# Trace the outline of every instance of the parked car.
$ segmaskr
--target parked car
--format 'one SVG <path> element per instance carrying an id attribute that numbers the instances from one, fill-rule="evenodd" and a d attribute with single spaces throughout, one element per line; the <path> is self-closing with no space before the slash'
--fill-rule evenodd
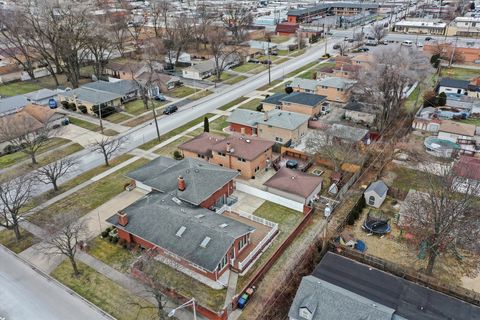
<path id="1" fill-rule="evenodd" d="M 334 50 L 336 50 L 340 49 L 340 44 L 335 44 L 333 47 Z"/>
<path id="2" fill-rule="evenodd" d="M 433 39 L 432 37 L 427 36 L 426 38 L 425 36 L 425 41 L 429 41 Z"/>
<path id="3" fill-rule="evenodd" d="M 155 96 L 154 99 L 154 100 L 159 101 L 166 101 L 165 95 L 164 97 L 162 94 L 159 94 Z"/>
<path id="4" fill-rule="evenodd" d="M 178 109 L 179 108 L 175 105 L 171 105 L 167 107 L 166 107 L 163 112 L 163 114 L 168 115 L 173 113 L 177 111 Z"/>
<path id="5" fill-rule="evenodd" d="M 362 47 L 357 50 L 360 52 L 366 52 L 370 50 L 371 49 L 364 47 Z"/>
<path id="6" fill-rule="evenodd" d="M 263 60 L 262 59 L 261 64 L 268 64 L 266 65 L 271 64 L 272 64 L 272 61 L 270 60 Z"/>
<path id="7" fill-rule="evenodd" d="M 413 44 L 413 42 L 409 40 L 405 40 L 400 44 L 403 46 L 411 47 Z"/>

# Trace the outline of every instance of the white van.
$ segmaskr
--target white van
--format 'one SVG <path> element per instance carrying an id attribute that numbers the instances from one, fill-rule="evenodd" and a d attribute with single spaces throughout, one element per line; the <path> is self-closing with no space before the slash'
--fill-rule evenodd
<path id="1" fill-rule="evenodd" d="M 413 42 L 409 40 L 404 40 L 401 44 L 401 45 L 411 47 L 413 44 Z"/>

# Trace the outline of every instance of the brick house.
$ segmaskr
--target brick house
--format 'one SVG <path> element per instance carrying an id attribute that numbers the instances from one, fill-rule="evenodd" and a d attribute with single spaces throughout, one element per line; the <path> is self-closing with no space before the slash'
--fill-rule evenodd
<path id="1" fill-rule="evenodd" d="M 356 81 L 344 78 L 338 77 L 327 77 L 322 79 L 316 80 L 312 80 L 299 78 L 295 78 L 290 85 L 296 92 L 312 93 L 323 96 L 326 96 L 329 101 L 344 103 L 348 101 L 351 95 L 352 88 Z"/>
<path id="2" fill-rule="evenodd" d="M 194 273 L 216 281 L 231 267 L 238 269 L 238 257 L 250 243 L 250 235 L 256 228 L 212 211 L 224 205 L 234 189 L 234 178 L 239 174 L 235 171 L 210 164 L 200 160 L 187 158 L 181 161 L 160 157 L 142 167 L 127 174 L 127 176 L 135 181 L 136 186 L 149 192 L 146 196 L 130 205 L 106 220 L 117 228 L 119 238 L 131 243 L 135 243 L 144 248 L 153 249 L 163 258 L 171 261 L 180 268 L 185 268 Z"/>
<path id="3" fill-rule="evenodd" d="M 263 108 L 266 113 L 274 109 L 280 109 L 286 111 L 306 114 L 311 117 L 313 117 L 321 113 L 322 109 L 322 106 L 327 98 L 324 96 L 311 93 L 299 92 L 295 92 L 290 94 L 286 94 L 278 93 L 271 96 L 262 101 Z"/>
<path id="4" fill-rule="evenodd" d="M 178 146 L 185 157 L 201 158 L 211 163 L 238 171 L 242 177 L 249 179 L 254 178 L 257 172 L 270 166 L 272 159 L 272 148 L 275 143 L 272 141 L 262 139 L 255 137 L 246 137 L 243 135 L 232 135 L 228 137 L 224 137 L 213 135 L 209 133 L 204 133 Z"/>
<path id="5" fill-rule="evenodd" d="M 293 112 L 289 112 L 276 109 L 268 112 L 260 112 L 241 109 L 236 109 L 231 114 L 227 120 L 230 124 L 230 131 L 248 135 L 255 135 L 261 138 L 271 140 L 282 144 L 289 141 L 294 144 L 298 143 L 308 130 L 308 116 L 303 114 Z"/>

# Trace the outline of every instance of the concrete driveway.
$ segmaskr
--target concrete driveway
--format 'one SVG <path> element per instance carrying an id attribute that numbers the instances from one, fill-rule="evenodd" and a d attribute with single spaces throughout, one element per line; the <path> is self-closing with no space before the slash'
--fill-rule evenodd
<path id="1" fill-rule="evenodd" d="M 248 194 L 237 190 L 233 192 L 233 196 L 237 197 L 238 201 L 232 206 L 232 211 L 235 212 L 245 212 L 251 214 L 252 214 L 266 201 L 262 199 Z"/>
<path id="2" fill-rule="evenodd" d="M 59 137 L 71 140 L 79 144 L 84 147 L 85 147 L 96 141 L 100 141 L 103 137 L 100 133 L 94 132 L 72 124 L 64 126 L 60 131 Z"/>

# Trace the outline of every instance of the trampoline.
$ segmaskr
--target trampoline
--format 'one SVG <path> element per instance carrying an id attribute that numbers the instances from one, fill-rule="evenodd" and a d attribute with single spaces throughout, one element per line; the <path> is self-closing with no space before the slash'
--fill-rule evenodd
<path id="1" fill-rule="evenodd" d="M 366 218 L 362 227 L 366 231 L 373 234 L 382 235 L 389 233 L 391 231 L 391 227 L 389 223 L 389 219 L 384 219 L 372 217 L 371 218 L 370 213 L 368 213 L 367 218 Z"/>

